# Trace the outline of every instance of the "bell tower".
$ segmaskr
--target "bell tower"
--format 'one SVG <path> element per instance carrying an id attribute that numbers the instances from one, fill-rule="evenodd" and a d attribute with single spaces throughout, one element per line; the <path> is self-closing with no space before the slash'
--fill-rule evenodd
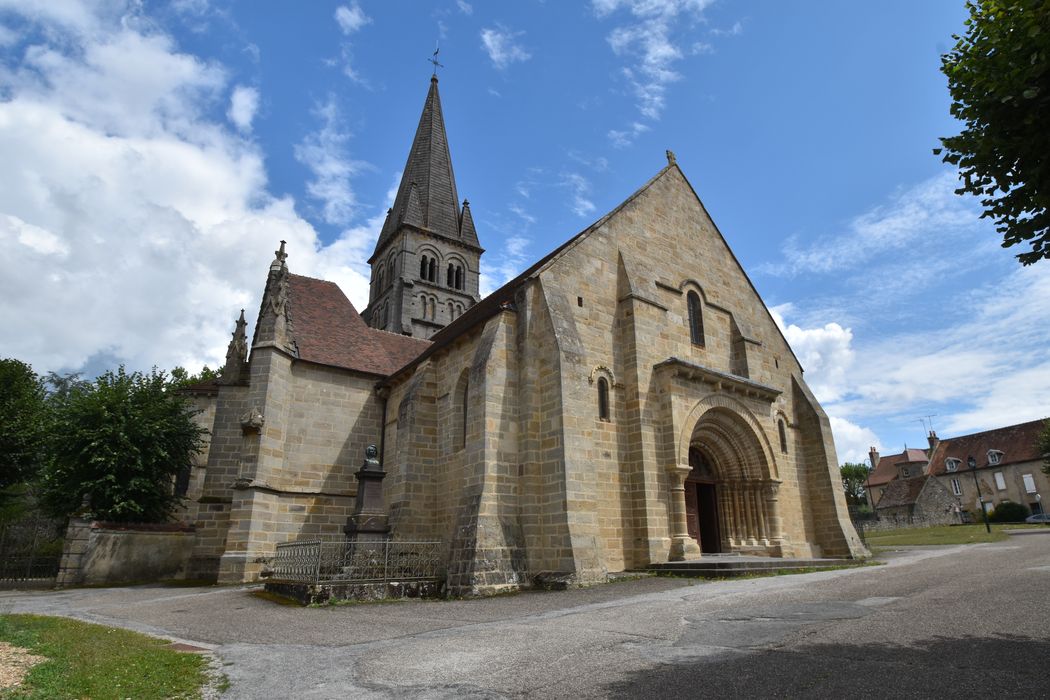
<path id="1" fill-rule="evenodd" d="M 371 267 L 369 303 L 362 315 L 371 327 L 427 339 L 479 301 L 479 265 L 482 252 L 468 202 L 459 203 L 438 91 L 438 78 L 434 74 L 393 206 L 389 211 L 369 263 Z"/>

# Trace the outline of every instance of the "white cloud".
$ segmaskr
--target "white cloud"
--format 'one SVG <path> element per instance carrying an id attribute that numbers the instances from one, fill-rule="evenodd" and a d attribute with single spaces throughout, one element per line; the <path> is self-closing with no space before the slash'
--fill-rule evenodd
<path id="1" fill-rule="evenodd" d="M 522 36 L 525 32 L 513 32 L 498 24 L 495 28 L 486 28 L 481 31 L 482 45 L 496 69 L 503 70 L 513 63 L 528 60 L 532 56 L 522 46 L 517 43 L 516 38 Z"/>
<path id="2" fill-rule="evenodd" d="M 363 11 L 357 2 L 354 2 L 349 6 L 344 5 L 337 8 L 334 15 L 340 29 L 345 35 L 349 35 L 355 32 L 372 21 Z"/>
<path id="3" fill-rule="evenodd" d="M 472 15 L 473 11 L 472 5 L 464 0 L 456 0 L 456 3 L 461 12 L 466 15 Z"/>
<path id="4" fill-rule="evenodd" d="M 633 65 L 623 68 L 622 74 L 635 96 L 637 108 L 645 119 L 658 120 L 666 106 L 666 95 L 668 86 L 682 77 L 673 67 L 684 55 L 674 35 L 685 25 L 701 20 L 703 12 L 712 0 L 591 0 L 594 11 L 601 19 L 623 9 L 631 16 L 629 23 L 614 28 L 606 38 L 616 56 L 634 59 Z"/>
<path id="5" fill-rule="evenodd" d="M 341 116 L 334 96 L 330 95 L 325 103 L 315 106 L 314 115 L 322 121 L 321 127 L 307 136 L 294 150 L 296 159 L 311 170 L 314 178 L 308 183 L 307 190 L 311 196 L 322 203 L 322 217 L 327 224 L 346 225 L 354 218 L 357 206 L 356 197 L 350 182 L 351 178 L 368 165 L 363 162 L 350 159 L 346 146 L 351 135 L 343 129 Z"/>
<path id="6" fill-rule="evenodd" d="M 259 101 L 259 93 L 257 89 L 244 86 L 237 86 L 232 93 L 227 116 L 238 129 L 245 133 L 251 132 L 254 118 L 258 109 Z"/>
<path id="7" fill-rule="evenodd" d="M 914 245 L 927 241 L 933 242 L 946 236 L 956 236 L 980 226 L 978 205 L 976 201 L 954 194 L 957 185 L 955 173 L 946 171 L 913 187 L 895 193 L 887 204 L 875 207 L 850 221 L 842 234 L 822 238 L 804 247 L 800 247 L 796 238 L 789 238 L 783 249 L 784 262 L 761 264 L 757 271 L 780 276 L 794 276 L 799 274 L 832 273 L 863 266 L 875 257 L 888 253 L 909 250 L 914 253 Z"/>
<path id="8" fill-rule="evenodd" d="M 713 36 L 726 37 L 733 37 L 743 35 L 743 23 L 737 20 L 729 29 L 713 28 L 709 31 Z"/>
<path id="9" fill-rule="evenodd" d="M 804 369 L 807 383 L 821 402 L 832 402 L 844 396 L 848 389 L 847 374 L 855 356 L 851 346 L 853 335 L 850 329 L 841 327 L 838 323 L 830 322 L 819 328 L 804 329 L 794 324 L 786 324 L 782 314 L 792 311 L 789 304 L 769 309 L 772 315 Z"/>
<path id="10" fill-rule="evenodd" d="M 869 464 L 868 454 L 871 447 L 875 447 L 877 451 L 882 452 L 882 447 L 877 436 L 871 429 L 857 425 L 850 421 L 833 415 L 829 415 L 833 435 L 835 444 L 836 454 L 839 464 L 846 462 Z"/>
<path id="11" fill-rule="evenodd" d="M 509 210 L 520 218 L 526 225 L 531 225 L 536 223 L 537 219 L 520 206 L 515 204 L 509 206 Z"/>
<path id="12" fill-rule="evenodd" d="M 288 240 L 289 264 L 299 274 L 331 273 L 359 300 L 363 286 L 358 252 L 374 240 L 375 221 L 344 231 L 335 245 L 322 246 L 314 229 L 296 213 L 292 199 L 274 197 L 267 191 L 263 154 L 235 130 L 209 116 L 229 88 L 223 67 L 180 51 L 156 26 L 129 13 L 140 5 L 91 7 L 72 3 L 50 2 L 10 8 L 7 12 L 41 28 L 35 45 L 0 75 L 0 154 L 0 244 L 5 252 L 5 273 L 0 279 L 1 356 L 19 357 L 40 371 L 78 369 L 91 358 L 111 358 L 135 368 L 216 365 L 223 357 L 234 319 L 242 306 L 252 318 L 277 240 Z"/>
<path id="13" fill-rule="evenodd" d="M 936 414 L 939 431 L 944 436 L 963 434 L 1041 418 L 1050 414 L 1050 361 L 1045 350 L 1050 344 L 1050 295 L 1050 268 L 1013 267 L 1004 275 L 989 278 L 988 283 L 974 290 L 961 290 L 949 303 L 966 309 L 960 320 L 931 314 L 925 327 L 912 331 L 884 332 L 873 337 L 858 338 L 833 321 L 812 329 L 784 323 L 783 316 L 797 315 L 793 304 L 770 309 L 806 370 L 806 379 L 829 414 L 857 425 L 912 426 L 920 416 Z"/>
<path id="14" fill-rule="evenodd" d="M 650 127 L 640 122 L 633 122 L 627 130 L 610 130 L 607 135 L 613 146 L 617 148 L 621 148 L 631 145 L 640 134 L 650 131 Z"/>
<path id="15" fill-rule="evenodd" d="M 577 216 L 584 217 L 591 215 L 595 210 L 595 204 L 588 198 L 592 189 L 589 180 L 579 173 L 562 173 L 561 185 L 569 190 L 571 195 L 571 202 L 570 207 Z"/>

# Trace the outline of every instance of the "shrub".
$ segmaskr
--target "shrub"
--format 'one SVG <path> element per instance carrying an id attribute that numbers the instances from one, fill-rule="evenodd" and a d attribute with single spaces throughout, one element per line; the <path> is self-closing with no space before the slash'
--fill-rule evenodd
<path id="1" fill-rule="evenodd" d="M 1016 503 L 1011 501 L 1002 501 L 989 516 L 990 521 L 1001 523 L 1006 522 L 1020 522 L 1025 520 L 1030 514 L 1029 508 L 1023 504 Z"/>

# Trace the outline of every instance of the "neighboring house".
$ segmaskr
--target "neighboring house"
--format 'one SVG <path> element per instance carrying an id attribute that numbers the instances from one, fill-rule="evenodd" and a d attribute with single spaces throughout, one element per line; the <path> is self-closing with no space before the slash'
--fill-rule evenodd
<path id="1" fill-rule="evenodd" d="M 876 509 L 879 519 L 911 524 L 935 525 L 960 523 L 959 506 L 957 499 L 935 478 L 926 474 L 905 478 L 898 478 L 889 482 L 877 503 Z"/>
<path id="2" fill-rule="evenodd" d="M 450 593 L 466 594 L 526 586 L 540 572 L 560 572 L 581 583 L 604 580 L 607 573 L 714 552 L 740 552 L 778 557 L 858 556 L 866 553 L 848 517 L 829 420 L 804 381 L 799 361 L 674 158 L 620 205 L 483 300 L 478 293 L 481 248 L 466 202 L 459 204 L 435 77 L 431 85 L 397 195 L 373 254 L 369 305 L 360 315 L 336 284 L 290 273 L 283 242 L 271 264 L 250 348 L 243 314 L 236 326 L 220 381 L 193 397 L 209 407 L 209 452 L 188 486 L 197 536 L 190 576 L 229 582 L 254 580 L 278 543 L 300 537 L 339 536 L 353 509 L 357 471 L 369 444 L 378 444 L 393 537 L 444 541 Z"/>
<path id="3" fill-rule="evenodd" d="M 1047 508 L 1046 500 L 1050 497 L 1050 480 L 1042 470 L 1044 462 L 1037 446 L 1037 440 L 1046 423 L 1044 419 L 943 440 L 936 443 L 931 454 L 929 472 L 956 496 L 965 510 L 979 511 L 980 507 L 974 476 L 980 485 L 980 494 L 987 510 L 1004 501 L 1011 501 L 1026 505 L 1034 513 L 1044 512 Z M 968 465 L 971 456 L 976 464 L 976 470 L 971 470 Z"/>
<path id="4" fill-rule="evenodd" d="M 901 453 L 881 457 L 875 448 L 871 446 L 869 456 L 872 470 L 866 483 L 869 499 L 869 503 L 874 509 L 887 488 L 894 480 L 901 478 L 905 479 L 925 474 L 928 461 L 926 451 L 913 448 L 907 448 Z"/>

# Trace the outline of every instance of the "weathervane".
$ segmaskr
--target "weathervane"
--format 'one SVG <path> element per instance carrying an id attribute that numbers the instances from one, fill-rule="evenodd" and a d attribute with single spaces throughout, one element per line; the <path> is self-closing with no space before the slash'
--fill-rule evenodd
<path id="1" fill-rule="evenodd" d="M 437 67 L 444 67 L 443 64 L 439 63 L 437 59 L 440 49 L 436 46 L 435 50 L 433 53 L 431 58 L 426 60 L 434 65 L 433 72 L 433 76 L 436 77 Z"/>

